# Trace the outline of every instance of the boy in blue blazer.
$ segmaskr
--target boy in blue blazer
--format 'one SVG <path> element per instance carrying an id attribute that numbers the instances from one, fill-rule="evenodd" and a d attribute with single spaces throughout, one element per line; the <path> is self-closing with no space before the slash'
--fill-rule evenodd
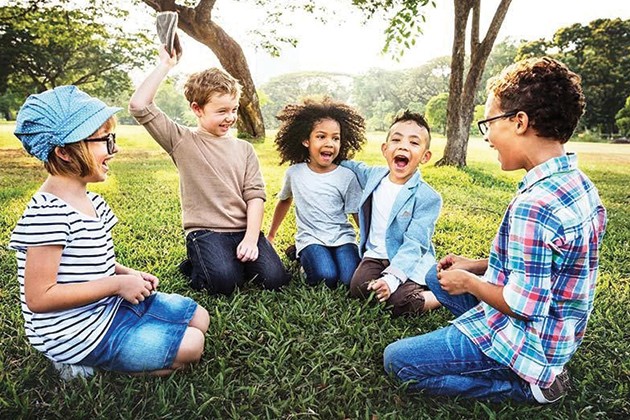
<path id="1" fill-rule="evenodd" d="M 351 169 L 356 175 L 363 192 L 359 212 L 361 262 L 354 274 L 349 288 L 352 297 L 365 298 L 373 291 L 380 302 L 387 302 L 395 316 L 406 314 L 419 315 L 440 305 L 426 285 L 425 277 L 429 275 L 436 276 L 436 261 L 432 238 L 442 203 L 441 196 L 422 179 L 417 167 L 431 159 L 430 142 L 430 128 L 422 115 L 406 111 L 396 118 L 390 127 L 385 143 L 380 146 L 389 167 L 370 167 L 361 162 L 343 161 L 341 165 Z"/>

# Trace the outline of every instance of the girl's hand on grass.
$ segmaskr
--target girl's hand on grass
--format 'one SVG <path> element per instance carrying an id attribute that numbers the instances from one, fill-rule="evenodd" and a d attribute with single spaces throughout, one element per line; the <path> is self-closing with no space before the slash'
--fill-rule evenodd
<path id="1" fill-rule="evenodd" d="M 379 302 L 384 302 L 389 299 L 391 295 L 389 287 L 383 278 L 379 278 L 381 279 L 369 281 L 367 289 L 369 291 L 374 291 Z"/>
<path id="2" fill-rule="evenodd" d="M 246 238 L 237 246 L 236 255 L 239 260 L 243 262 L 254 261 L 258 258 L 259 251 L 257 245 L 257 240 L 250 240 Z"/>
<path id="3" fill-rule="evenodd" d="M 118 295 L 127 301 L 133 304 L 137 304 L 142 301 L 151 294 L 152 287 L 152 283 L 146 280 L 141 276 L 134 274 L 122 274 L 114 277 L 118 282 Z"/>

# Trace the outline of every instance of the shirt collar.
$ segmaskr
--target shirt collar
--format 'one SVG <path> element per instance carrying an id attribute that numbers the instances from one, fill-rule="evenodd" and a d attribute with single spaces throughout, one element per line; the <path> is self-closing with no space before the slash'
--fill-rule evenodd
<path id="1" fill-rule="evenodd" d="M 528 189 L 538 182 L 556 173 L 565 172 L 577 169 L 577 156 L 573 153 L 568 153 L 563 156 L 552 158 L 536 166 L 526 173 L 526 174 L 518 186 L 518 191 L 522 192 Z"/>

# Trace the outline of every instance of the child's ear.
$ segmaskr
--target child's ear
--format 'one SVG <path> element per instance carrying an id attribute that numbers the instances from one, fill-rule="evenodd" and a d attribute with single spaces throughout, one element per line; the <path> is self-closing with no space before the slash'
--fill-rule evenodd
<path id="1" fill-rule="evenodd" d="M 421 164 L 425 164 L 426 163 L 430 160 L 432 156 L 432 152 L 430 150 L 426 150 L 420 162 Z"/>
<path id="2" fill-rule="evenodd" d="M 305 139 L 302 143 L 303 146 L 307 148 L 309 147 L 310 143 L 308 139 L 306 141 Z"/>
<path id="3" fill-rule="evenodd" d="M 383 155 L 384 156 L 385 156 L 385 152 L 387 147 L 387 142 L 385 142 L 381 144 L 381 151 Z"/>
<path id="4" fill-rule="evenodd" d="M 190 104 L 190 108 L 197 117 L 201 117 L 202 109 L 198 104 L 197 102 L 193 102 Z"/>
<path id="5" fill-rule="evenodd" d="M 518 134 L 524 134 L 527 129 L 529 125 L 529 118 L 527 114 L 526 113 L 521 111 L 522 112 L 517 113 L 515 117 L 517 121 L 516 132 Z"/>
<path id="6" fill-rule="evenodd" d="M 54 150 L 55 155 L 64 161 L 69 162 L 71 161 L 71 159 L 64 147 L 58 146 L 56 146 Z"/>

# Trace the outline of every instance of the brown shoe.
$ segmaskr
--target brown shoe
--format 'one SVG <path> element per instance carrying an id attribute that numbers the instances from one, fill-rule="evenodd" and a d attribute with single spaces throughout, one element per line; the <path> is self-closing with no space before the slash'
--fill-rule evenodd
<path id="1" fill-rule="evenodd" d="M 564 367 L 562 371 L 557 377 L 549 388 L 542 388 L 536 385 L 530 384 L 530 387 L 533 395 L 537 402 L 544 404 L 554 403 L 567 394 L 570 388 L 570 380 L 568 372 Z"/>

